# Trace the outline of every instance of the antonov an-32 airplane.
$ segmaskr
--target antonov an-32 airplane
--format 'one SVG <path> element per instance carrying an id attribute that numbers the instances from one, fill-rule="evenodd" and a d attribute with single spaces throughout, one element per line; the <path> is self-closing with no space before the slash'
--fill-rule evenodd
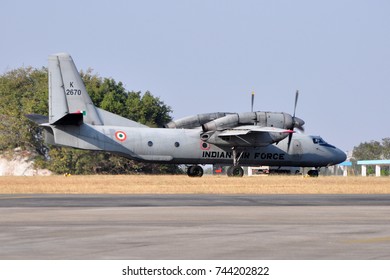
<path id="1" fill-rule="evenodd" d="M 327 143 L 320 137 L 294 133 L 294 128 L 302 129 L 304 122 L 294 115 L 298 97 L 297 91 L 293 116 L 286 113 L 260 111 L 243 113 L 210 113 L 187 117 L 167 124 L 165 128 L 151 128 L 94 106 L 70 54 L 60 53 L 49 56 L 49 117 L 33 114 L 27 116 L 44 128 L 46 142 L 53 145 L 72 147 L 80 149 L 110 152 L 130 159 L 151 162 L 175 164 L 186 164 L 188 175 L 194 177 L 203 175 L 203 168 L 198 165 L 211 164 L 232 165 L 228 170 L 228 176 L 243 176 L 243 166 L 296 166 L 317 168 L 337 164 L 346 160 L 346 154 L 337 148 Z"/>

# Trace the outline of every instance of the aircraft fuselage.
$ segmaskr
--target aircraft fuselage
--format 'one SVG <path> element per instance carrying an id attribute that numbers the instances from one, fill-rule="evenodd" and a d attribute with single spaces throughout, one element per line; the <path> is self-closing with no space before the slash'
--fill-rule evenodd
<path id="1" fill-rule="evenodd" d="M 98 150 L 112 152 L 131 159 L 146 161 L 179 164 L 224 164 L 231 165 L 233 161 L 233 152 L 231 147 L 221 147 L 202 141 L 200 137 L 201 129 L 171 129 L 105 126 L 83 124 L 79 126 L 51 126 L 54 134 L 55 144 L 90 150 Z M 293 134 L 292 145 L 287 153 L 287 139 L 264 147 L 247 147 L 243 148 L 237 147 L 240 165 L 298 166 L 305 167 L 318 167 L 332 165 L 345 160 L 345 153 L 326 142 L 321 143 L 317 140 L 322 138 L 300 134 Z"/>

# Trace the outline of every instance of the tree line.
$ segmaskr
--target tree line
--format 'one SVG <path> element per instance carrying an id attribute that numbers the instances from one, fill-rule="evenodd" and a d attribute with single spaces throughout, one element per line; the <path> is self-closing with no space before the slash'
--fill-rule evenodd
<path id="1" fill-rule="evenodd" d="M 381 160 L 390 159 L 390 138 L 383 138 L 382 141 L 376 141 L 374 140 L 367 142 L 360 143 L 359 145 L 354 147 L 351 161 L 354 165 L 355 171 L 360 174 L 361 170 L 360 169 L 361 167 L 356 165 L 356 162 L 360 160 Z M 375 166 L 367 166 L 367 175 L 375 174 Z M 390 171 L 389 167 L 382 167 L 381 171 L 383 175 L 389 175 Z"/>
<path id="2" fill-rule="evenodd" d="M 47 68 L 22 67 L 4 73 L 0 78 L 0 152 L 10 151 L 19 147 L 26 151 L 35 152 L 34 160 L 37 167 L 46 168 L 56 173 L 87 174 L 126 174 L 143 173 L 147 174 L 156 173 L 181 173 L 180 167 L 174 165 L 154 164 L 137 162 L 104 152 L 86 151 L 63 147 L 49 146 L 43 142 L 43 130 L 24 116 L 33 113 L 44 115 L 48 115 L 48 73 Z M 111 78 L 103 78 L 89 70 L 80 72 L 88 93 L 96 106 L 111 112 L 152 127 L 161 127 L 172 119 L 170 115 L 172 111 L 168 105 L 148 91 L 144 93 L 126 90 L 122 82 L 117 82 Z"/>

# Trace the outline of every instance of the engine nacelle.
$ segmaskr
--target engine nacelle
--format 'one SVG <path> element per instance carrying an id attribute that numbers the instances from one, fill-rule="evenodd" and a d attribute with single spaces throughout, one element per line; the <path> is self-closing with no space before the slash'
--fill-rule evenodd
<path id="1" fill-rule="evenodd" d="M 273 127 L 287 129 L 291 129 L 293 126 L 293 118 L 290 114 L 282 112 L 256 112 L 257 125 L 267 127 Z"/>
<path id="2" fill-rule="evenodd" d="M 228 115 L 217 119 L 206 123 L 202 125 L 203 132 L 204 131 L 212 131 L 221 130 L 233 127 L 238 125 L 239 119 L 239 118 L 238 114 L 231 114 L 233 115 Z"/>
<path id="3" fill-rule="evenodd" d="M 251 112 L 231 114 L 224 116 L 203 124 L 202 127 L 204 132 L 211 131 L 215 131 L 222 130 L 235 127 L 241 125 L 257 125 L 263 127 L 274 127 L 287 129 L 291 129 L 293 126 L 293 117 L 289 114 L 281 112 L 263 112 L 260 111 L 256 112 Z"/>
<path id="4" fill-rule="evenodd" d="M 189 129 L 199 127 L 206 123 L 216 119 L 222 118 L 232 113 L 222 112 L 216 112 L 214 113 L 210 113 L 200 114 L 182 118 L 174 121 L 168 122 L 170 123 L 163 125 L 167 128 L 184 128 Z"/>

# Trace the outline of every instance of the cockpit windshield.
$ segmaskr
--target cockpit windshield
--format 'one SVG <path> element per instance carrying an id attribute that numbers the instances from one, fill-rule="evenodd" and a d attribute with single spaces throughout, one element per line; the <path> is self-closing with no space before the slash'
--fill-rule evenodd
<path id="1" fill-rule="evenodd" d="M 324 140 L 321 137 L 317 136 L 312 136 L 313 143 L 316 144 L 320 145 L 321 146 L 325 146 L 333 148 L 335 148 L 334 146 L 329 144 Z"/>
<path id="2" fill-rule="evenodd" d="M 327 144 L 326 140 L 325 142 L 321 137 L 312 137 L 313 143 L 316 144 Z"/>

